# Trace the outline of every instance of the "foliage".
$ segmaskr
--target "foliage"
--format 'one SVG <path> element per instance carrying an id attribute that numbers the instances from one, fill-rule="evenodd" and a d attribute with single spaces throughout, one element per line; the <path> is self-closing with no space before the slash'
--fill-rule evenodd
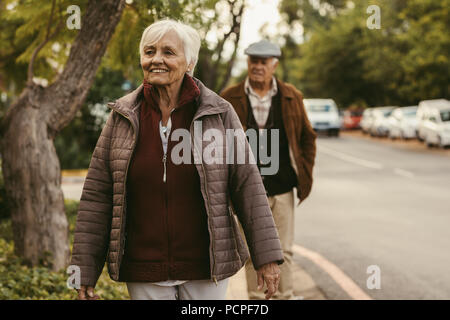
<path id="1" fill-rule="evenodd" d="M 14 245 L 12 240 L 11 223 L 9 219 L 0 220 L 0 300 L 10 299 L 41 300 L 71 300 L 76 299 L 77 295 L 75 290 L 67 288 L 66 283 L 68 276 L 63 269 L 58 272 L 52 272 L 44 266 L 32 267 L 27 266 L 21 259 L 14 254 Z M 96 293 L 103 299 L 129 299 L 125 284 L 115 282 L 110 279 L 105 265 L 105 267 L 96 286 Z M 65 200 L 66 212 L 70 227 L 71 240 L 71 247 L 73 242 L 73 234 L 78 206 L 78 201 Z"/>
<path id="2" fill-rule="evenodd" d="M 450 50 L 450 38 L 448 34 L 450 23 L 448 16 L 450 1 L 416 0 L 407 1 L 397 0 L 383 0 L 373 1 L 363 0 L 353 3 L 354 7 L 341 8 L 328 16 L 327 23 L 319 24 L 305 23 L 309 27 L 305 31 L 308 36 L 303 44 L 296 46 L 285 46 L 283 53 L 290 58 L 283 69 L 283 77 L 297 86 L 309 97 L 332 97 L 341 105 L 347 106 L 356 101 L 363 101 L 369 105 L 408 105 L 417 104 L 420 100 L 450 97 L 450 63 L 448 57 Z M 367 7 L 374 4 L 381 8 L 381 29 L 370 29 L 365 25 L 369 15 L 366 11 Z M 284 6 L 285 10 L 293 10 L 288 6 Z M 290 1 L 282 1 L 285 5 Z"/>
<path id="3" fill-rule="evenodd" d="M 329 27 L 332 22 L 334 17 L 345 9 L 347 5 L 347 0 L 326 0 L 318 1 L 315 3 L 309 0 L 281 0 L 279 6 L 280 13 L 284 16 L 284 20 L 291 25 L 296 21 L 300 21 L 304 30 L 305 35 L 309 36 L 312 33 L 319 27 Z"/>
<path id="4" fill-rule="evenodd" d="M 3 79 L 0 79 L 6 89 L 13 91 L 14 95 L 18 95 L 23 90 L 26 80 L 28 64 L 34 50 L 46 37 L 51 11 L 52 1 L 45 1 L 36 5 L 35 1 L 28 0 L 24 1 L 6 0 L 2 5 L 6 7 L 11 6 L 12 10 L 0 10 L 0 24 L 1 28 L 0 39 L 0 68 Z M 47 45 L 42 48 L 37 57 L 34 65 L 36 77 L 51 79 L 55 77 L 60 67 L 65 63 L 70 45 L 77 35 L 77 31 L 62 27 L 68 18 L 67 7 L 74 4 L 72 0 L 57 0 L 51 26 L 51 34 L 56 30 L 56 34 Z M 76 2 L 83 12 L 88 0 L 80 0 Z"/>
<path id="5" fill-rule="evenodd" d="M 204 76 L 211 72 L 216 72 L 219 78 L 227 81 L 227 71 L 230 66 L 231 57 L 223 55 L 224 44 L 229 46 L 234 44 L 235 50 L 239 35 L 240 18 L 243 12 L 238 9 L 244 6 L 244 0 L 134 0 L 127 3 L 121 19 L 111 40 L 102 62 L 102 66 L 122 73 L 123 77 L 135 84 L 142 81 L 142 73 L 139 63 L 139 52 L 138 47 L 141 35 L 144 29 L 153 22 L 160 19 L 169 18 L 186 22 L 198 30 L 203 40 L 202 50 L 209 54 L 202 54 L 199 66 L 204 64 L 213 65 L 218 70 L 204 70 Z M 16 96 L 23 90 L 25 84 L 27 67 L 34 50 L 45 38 L 50 17 L 52 1 L 48 1 L 38 6 L 32 0 L 24 1 L 6 0 L 1 6 L 14 8 L 7 10 L 0 10 L 0 26 L 2 30 L 0 34 L 0 87 Z M 66 0 L 56 0 L 56 7 L 52 20 L 51 31 L 57 30 L 56 34 L 43 48 L 39 53 L 35 63 L 35 77 L 46 79 L 50 85 L 67 60 L 70 47 L 77 34 L 77 30 L 71 30 L 65 27 L 65 23 L 69 15 L 66 10 L 73 2 Z M 81 0 L 77 2 L 83 14 L 88 0 Z M 206 41 L 212 32 L 218 41 Z M 64 22 L 64 27 L 56 27 L 60 20 Z M 214 76 L 211 81 L 217 81 Z"/>
<path id="6" fill-rule="evenodd" d="M 61 165 L 61 169 L 73 169 L 88 168 L 91 157 L 102 128 L 106 120 L 109 110 L 106 103 L 114 100 L 122 96 L 127 92 L 121 87 L 126 81 L 121 72 L 112 70 L 105 68 L 101 68 L 97 74 L 95 81 L 89 92 L 85 102 L 71 123 L 64 128 L 56 137 L 54 143 Z"/>

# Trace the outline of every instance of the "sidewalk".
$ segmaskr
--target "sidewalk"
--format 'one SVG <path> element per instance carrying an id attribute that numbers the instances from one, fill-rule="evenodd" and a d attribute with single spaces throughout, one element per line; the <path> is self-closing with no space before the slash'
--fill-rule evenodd
<path id="1" fill-rule="evenodd" d="M 294 264 L 294 291 L 296 296 L 302 296 L 304 300 L 326 300 L 326 299 L 321 290 L 317 286 L 311 276 L 305 272 L 306 271 L 299 266 L 300 265 Z M 245 267 L 243 267 L 236 275 L 231 278 L 228 287 L 226 298 L 228 300 L 248 300 L 247 287 L 245 273 Z"/>

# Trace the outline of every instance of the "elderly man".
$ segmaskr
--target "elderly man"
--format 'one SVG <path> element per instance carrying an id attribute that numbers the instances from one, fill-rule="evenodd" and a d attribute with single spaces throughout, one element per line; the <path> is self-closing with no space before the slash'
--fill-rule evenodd
<path id="1" fill-rule="evenodd" d="M 272 138 L 270 130 L 278 130 L 278 140 L 273 141 L 267 140 L 269 145 L 265 146 L 259 141 L 257 160 L 260 171 L 266 164 L 261 163 L 259 153 L 265 149 L 272 150 L 270 143 L 278 143 L 279 170 L 275 174 L 262 176 L 269 202 L 282 244 L 285 263 L 281 267 L 281 278 L 279 289 L 273 297 L 280 299 L 296 299 L 293 288 L 292 257 L 292 249 L 294 237 L 294 186 L 297 190 L 298 204 L 306 199 L 310 192 L 312 184 L 312 173 L 316 151 L 315 141 L 316 135 L 310 124 L 305 111 L 302 93 L 293 86 L 276 79 L 274 75 L 281 52 L 278 46 L 266 40 L 262 40 L 249 46 L 245 51 L 248 56 L 248 77 L 240 83 L 223 91 L 221 96 L 232 104 L 241 121 L 244 130 L 253 129 Z M 247 260 L 246 270 L 248 289 L 250 299 L 262 299 L 263 295 L 257 287 L 253 265 Z"/>

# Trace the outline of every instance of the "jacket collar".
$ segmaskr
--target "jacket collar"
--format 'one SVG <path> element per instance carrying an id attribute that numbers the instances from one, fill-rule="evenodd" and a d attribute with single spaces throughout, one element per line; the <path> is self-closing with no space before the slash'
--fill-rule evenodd
<path id="1" fill-rule="evenodd" d="M 280 93 L 283 98 L 292 99 L 294 98 L 294 93 L 291 88 L 290 88 L 283 82 L 275 78 L 277 85 L 278 89 Z M 230 93 L 230 97 L 235 98 L 245 98 L 246 93 L 245 90 L 245 81 L 243 81 L 231 92 Z"/>
<path id="2" fill-rule="evenodd" d="M 190 75 L 185 74 L 180 90 L 178 105 L 178 109 L 193 101 L 200 95 L 200 91 L 198 87 Z M 143 84 L 144 86 L 143 92 L 145 100 L 151 106 L 149 107 L 156 108 L 159 112 L 158 99 L 158 93 L 154 86 L 144 80 Z"/>
<path id="3" fill-rule="evenodd" d="M 199 79 L 193 78 L 194 81 L 197 85 L 200 90 L 200 94 L 197 100 L 198 108 L 196 113 L 194 116 L 194 120 L 200 117 L 207 115 L 218 114 L 223 113 L 229 110 L 229 103 L 204 85 Z"/>
<path id="4" fill-rule="evenodd" d="M 133 113 L 136 113 L 136 110 L 139 109 L 140 104 L 139 103 L 143 97 L 143 89 L 144 87 L 142 83 L 140 86 L 130 93 L 118 99 L 114 102 L 108 103 L 108 107 L 117 112 L 128 117 Z"/>
<path id="5" fill-rule="evenodd" d="M 198 106 L 197 110 L 194 116 L 194 120 L 206 115 L 218 114 L 226 112 L 229 108 L 229 103 L 208 88 L 199 80 L 193 77 L 194 82 L 200 90 L 200 95 L 195 100 Z M 113 102 L 108 103 L 108 107 L 129 119 L 137 129 L 139 125 L 139 121 L 140 103 L 143 98 L 143 91 L 144 87 L 142 83 L 137 89 Z"/>

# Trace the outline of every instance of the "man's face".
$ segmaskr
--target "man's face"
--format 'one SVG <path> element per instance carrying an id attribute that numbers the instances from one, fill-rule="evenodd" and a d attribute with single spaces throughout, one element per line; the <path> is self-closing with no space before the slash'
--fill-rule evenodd
<path id="1" fill-rule="evenodd" d="M 248 66 L 248 75 L 251 81 L 256 82 L 268 82 L 273 76 L 275 72 L 276 68 L 278 64 L 278 60 L 276 63 L 273 57 L 266 58 L 253 56 L 249 56 L 247 60 Z"/>

